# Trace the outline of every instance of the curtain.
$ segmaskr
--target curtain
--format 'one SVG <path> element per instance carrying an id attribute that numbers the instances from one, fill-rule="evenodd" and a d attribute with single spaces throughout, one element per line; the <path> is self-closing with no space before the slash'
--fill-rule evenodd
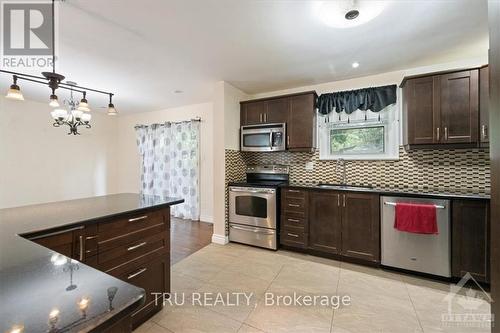
<path id="1" fill-rule="evenodd" d="M 145 194 L 183 198 L 186 202 L 171 207 L 171 214 L 176 217 L 195 220 L 199 220 L 200 211 L 199 198 L 199 139 L 200 121 L 191 121 L 189 122 L 154 124 L 149 126 L 139 125 L 135 127 L 139 153 L 141 157 L 141 193 Z"/>
<path id="2" fill-rule="evenodd" d="M 318 98 L 318 109 L 319 113 L 326 115 L 335 110 L 336 113 L 340 113 L 343 111 L 350 114 L 359 109 L 365 111 L 370 110 L 374 112 L 379 112 L 389 105 L 396 103 L 396 85 L 387 85 L 389 86 L 384 86 L 360 89 L 356 90 L 338 92 L 323 94 Z"/>

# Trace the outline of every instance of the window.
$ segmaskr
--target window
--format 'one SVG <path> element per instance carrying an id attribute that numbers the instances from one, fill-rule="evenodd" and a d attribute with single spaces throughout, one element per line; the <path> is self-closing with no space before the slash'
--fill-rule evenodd
<path id="1" fill-rule="evenodd" d="M 348 160 L 397 160 L 399 157 L 399 109 L 397 104 L 387 107 L 379 113 L 358 110 L 350 115 L 344 113 L 338 114 L 334 112 L 326 116 L 318 116 L 318 131 L 319 139 L 320 159 L 325 160 L 337 159 L 342 158 Z"/>

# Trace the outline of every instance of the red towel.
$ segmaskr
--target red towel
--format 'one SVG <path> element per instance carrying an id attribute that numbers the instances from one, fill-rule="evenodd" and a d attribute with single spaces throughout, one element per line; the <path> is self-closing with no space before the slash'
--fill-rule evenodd
<path id="1" fill-rule="evenodd" d="M 395 209 L 395 217 L 394 228 L 400 231 L 422 234 L 438 234 L 438 230 L 436 212 L 436 205 L 428 204 L 397 203 Z"/>

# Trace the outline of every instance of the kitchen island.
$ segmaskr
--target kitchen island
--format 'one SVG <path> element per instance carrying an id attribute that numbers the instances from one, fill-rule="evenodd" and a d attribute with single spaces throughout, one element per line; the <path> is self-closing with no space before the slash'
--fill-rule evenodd
<path id="1" fill-rule="evenodd" d="M 182 199 L 126 193 L 14 208 L 0 210 L 0 332 L 10 332 L 17 328 L 22 332 L 128 332 L 162 307 L 151 300 L 151 292 L 168 292 L 170 279 L 169 256 L 170 206 L 181 203 Z"/>

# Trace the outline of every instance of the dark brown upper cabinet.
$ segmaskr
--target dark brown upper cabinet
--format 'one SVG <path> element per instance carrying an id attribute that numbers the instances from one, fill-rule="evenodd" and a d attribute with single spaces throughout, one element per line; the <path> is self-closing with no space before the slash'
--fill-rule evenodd
<path id="1" fill-rule="evenodd" d="M 277 123 L 286 123 L 287 139 L 286 145 L 288 150 L 295 151 L 313 151 L 316 147 L 316 104 L 317 94 L 313 91 L 294 94 L 241 102 L 240 115 L 240 122 L 241 126 Z"/>
<path id="2" fill-rule="evenodd" d="M 488 146 L 489 142 L 489 79 L 489 66 L 484 66 L 480 69 L 479 76 L 479 94 L 480 98 L 479 107 L 479 118 L 480 124 L 479 128 L 480 134 L 480 140 L 481 146 Z"/>
<path id="3" fill-rule="evenodd" d="M 451 145 L 466 147 L 477 146 L 479 142 L 479 68 L 469 70 L 438 73 L 405 78 L 401 85 L 403 89 L 404 145 L 411 148 L 430 146 L 438 146 L 446 147 Z"/>
<path id="4" fill-rule="evenodd" d="M 470 273 L 477 281 L 484 282 L 489 282 L 489 237 L 490 224 L 489 213 L 489 201 L 474 200 L 454 200 L 452 204 L 452 275 L 458 278 L 462 278 L 466 273 Z"/>

